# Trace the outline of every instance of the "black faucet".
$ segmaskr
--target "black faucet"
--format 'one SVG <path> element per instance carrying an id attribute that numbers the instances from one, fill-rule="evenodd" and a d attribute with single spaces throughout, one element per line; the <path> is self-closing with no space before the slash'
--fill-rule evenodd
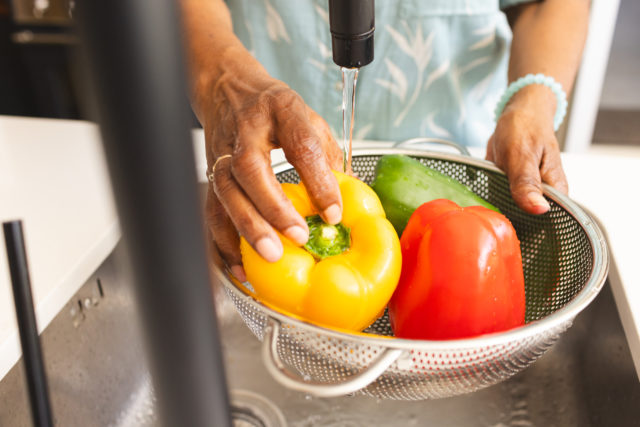
<path id="1" fill-rule="evenodd" d="M 372 62 L 374 57 L 374 31 L 375 27 L 374 10 L 374 0 L 329 0 L 329 17 L 332 40 L 333 60 L 338 66 L 349 68 L 360 68 Z"/>

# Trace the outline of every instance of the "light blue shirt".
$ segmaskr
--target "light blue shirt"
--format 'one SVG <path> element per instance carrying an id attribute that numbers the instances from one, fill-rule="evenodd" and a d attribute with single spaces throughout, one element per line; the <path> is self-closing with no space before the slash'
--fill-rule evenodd
<path id="1" fill-rule="evenodd" d="M 397 141 L 419 136 L 446 138 L 468 146 L 484 146 L 495 127 L 493 110 L 507 83 L 507 63 L 511 34 L 503 9 L 528 0 L 377 0 L 376 5 L 375 60 L 360 70 L 357 87 L 354 139 Z M 339 67 L 332 62 L 331 40 L 328 22 L 328 0 L 227 0 L 232 15 L 234 30 L 250 52 L 262 63 L 271 75 L 285 82 L 302 96 L 306 103 L 324 118 L 338 137 L 342 136 L 342 80 Z"/>

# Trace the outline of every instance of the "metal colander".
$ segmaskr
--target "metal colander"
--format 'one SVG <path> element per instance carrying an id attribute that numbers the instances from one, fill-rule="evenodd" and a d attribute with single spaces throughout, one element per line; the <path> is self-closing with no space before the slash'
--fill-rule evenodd
<path id="1" fill-rule="evenodd" d="M 285 386 L 319 396 L 336 396 L 357 392 L 381 398 L 413 400 L 447 397 L 477 390 L 504 380 L 525 368 L 542 355 L 572 323 L 573 318 L 593 300 L 605 282 L 608 266 L 608 254 L 603 234 L 585 212 L 572 201 L 549 187 L 543 189 L 551 208 L 547 214 L 536 216 L 528 214 L 516 206 L 510 194 L 508 181 L 503 173 L 490 163 L 465 156 L 402 148 L 354 150 L 352 164 L 354 172 L 365 182 L 371 183 L 378 158 L 386 154 L 405 154 L 461 182 L 502 211 L 512 222 L 521 244 L 526 294 L 526 325 L 512 330 L 468 339 L 441 341 L 413 340 L 390 338 L 392 331 L 386 314 L 361 334 L 340 332 L 317 326 L 286 316 L 267 307 L 248 295 L 222 271 L 218 272 L 227 292 L 248 327 L 263 343 L 263 358 L 268 369 L 275 378 Z M 289 164 L 283 164 L 273 167 L 279 182 L 299 182 L 298 174 Z"/>

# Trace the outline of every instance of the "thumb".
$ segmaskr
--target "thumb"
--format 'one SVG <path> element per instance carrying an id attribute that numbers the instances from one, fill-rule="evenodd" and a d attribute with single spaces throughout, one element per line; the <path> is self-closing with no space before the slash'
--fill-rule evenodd
<path id="1" fill-rule="evenodd" d="M 542 186 L 539 166 L 539 162 L 533 156 L 513 156 L 511 161 L 507 170 L 507 175 L 509 179 L 511 192 L 514 199 L 517 205 L 527 212 L 533 214 L 541 214 L 547 212 L 550 208 L 549 204 L 542 194 Z"/>

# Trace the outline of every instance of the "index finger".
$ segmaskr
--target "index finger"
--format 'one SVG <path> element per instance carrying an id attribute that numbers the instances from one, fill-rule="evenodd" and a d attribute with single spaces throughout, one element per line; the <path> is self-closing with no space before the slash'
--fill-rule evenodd
<path id="1" fill-rule="evenodd" d="M 252 147 L 259 145 L 249 142 L 253 139 L 260 139 L 261 135 L 249 129 L 240 131 L 238 139 L 246 142 L 238 144 L 239 147 L 249 147 L 237 149 L 232 158 L 232 170 L 235 178 L 260 213 L 269 223 L 294 242 L 300 245 L 305 244 L 308 238 L 308 228 L 306 222 L 298 213 L 291 202 L 284 193 L 272 170 L 269 153 L 265 153 Z"/>
<path id="2" fill-rule="evenodd" d="M 556 145 L 546 150 L 542 160 L 540 169 L 542 181 L 550 185 L 561 192 L 566 195 L 568 194 L 568 184 L 566 176 L 563 169 L 559 150 Z"/>

